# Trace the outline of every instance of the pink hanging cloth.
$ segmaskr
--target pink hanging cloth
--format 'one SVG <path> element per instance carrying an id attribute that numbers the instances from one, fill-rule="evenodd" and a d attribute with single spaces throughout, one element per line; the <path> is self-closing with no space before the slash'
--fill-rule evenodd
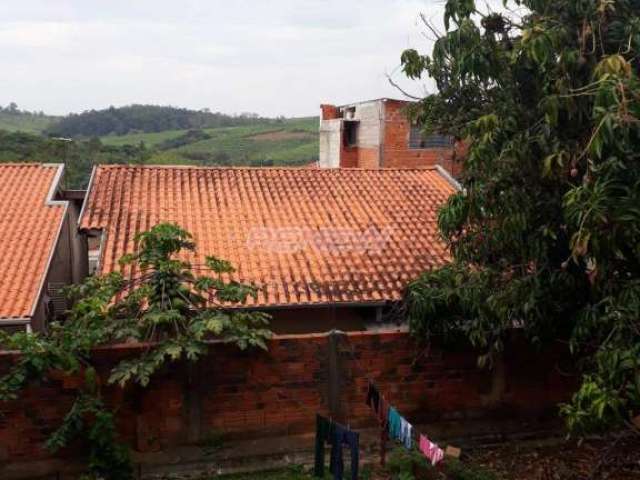
<path id="1" fill-rule="evenodd" d="M 427 459 L 431 461 L 432 465 L 434 466 L 442 460 L 444 456 L 444 452 L 438 445 L 431 442 L 426 436 L 421 434 L 419 440 L 419 449 Z"/>

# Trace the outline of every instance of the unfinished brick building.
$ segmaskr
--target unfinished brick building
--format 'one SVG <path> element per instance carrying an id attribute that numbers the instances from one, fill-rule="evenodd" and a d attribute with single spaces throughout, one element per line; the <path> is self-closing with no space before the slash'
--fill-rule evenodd
<path id="1" fill-rule="evenodd" d="M 424 135 L 422 126 L 409 121 L 406 109 L 411 102 L 386 98 L 372 100 L 340 106 L 321 104 L 319 167 L 324 168 L 418 168 L 439 165 L 456 177 L 459 173 L 459 166 L 456 160 L 454 141 L 449 137 L 438 135 Z"/>

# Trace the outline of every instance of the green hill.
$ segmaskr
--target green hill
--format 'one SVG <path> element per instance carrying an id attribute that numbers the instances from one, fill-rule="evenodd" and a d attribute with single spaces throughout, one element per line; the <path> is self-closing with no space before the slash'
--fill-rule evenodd
<path id="1" fill-rule="evenodd" d="M 264 118 L 251 114 L 236 116 L 210 112 L 206 110 L 197 111 L 178 108 L 148 105 L 138 105 L 72 114 L 64 117 L 56 117 L 19 110 L 17 104 L 13 103 L 6 107 L 0 107 L 0 162 L 64 162 L 66 166 L 66 188 L 83 188 L 87 185 L 93 165 L 105 163 L 136 164 L 183 164 L 213 166 L 296 166 L 308 164 L 318 160 L 318 117 L 292 118 Z M 90 132 L 109 132 L 103 136 Z"/>
<path id="2" fill-rule="evenodd" d="M 93 165 L 108 163 L 131 164 L 180 164 L 222 166 L 254 166 L 287 165 L 296 166 L 308 164 L 318 159 L 318 119 L 314 117 L 293 119 L 283 119 L 260 125 L 182 130 L 124 135 L 120 136 L 110 135 L 102 138 L 62 140 L 23 130 L 29 125 L 24 122 L 17 124 L 13 131 L 0 129 L 0 162 L 61 162 L 66 163 L 65 188 L 83 188 L 87 185 Z"/>
<path id="3" fill-rule="evenodd" d="M 85 138 L 108 135 L 123 135 L 140 132 L 144 133 L 163 132 L 173 130 L 182 130 L 254 125 L 278 122 L 277 119 L 265 118 L 253 114 L 230 115 L 219 112 L 212 112 L 207 109 L 195 110 L 170 106 L 134 104 L 120 107 L 111 107 L 99 110 L 90 110 L 77 114 L 71 114 L 61 118 L 47 129 L 46 133 L 51 136 L 81 138 Z"/>
<path id="4" fill-rule="evenodd" d="M 318 117 L 304 117 L 306 118 L 281 119 L 262 124 L 246 126 L 207 128 L 196 130 L 172 130 L 150 133 L 140 133 L 116 136 L 112 135 L 101 137 L 102 144 L 116 146 L 143 144 L 152 151 L 149 163 L 213 165 L 300 165 L 318 160 Z"/>

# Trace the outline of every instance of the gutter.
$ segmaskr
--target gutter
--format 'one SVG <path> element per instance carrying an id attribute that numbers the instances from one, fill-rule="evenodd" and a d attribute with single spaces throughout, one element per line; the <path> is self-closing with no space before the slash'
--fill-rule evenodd
<path id="1" fill-rule="evenodd" d="M 28 334 L 32 332 L 31 323 L 31 318 L 0 318 L 0 328 L 6 327 L 19 326 L 24 326 Z"/>
<path id="2" fill-rule="evenodd" d="M 255 305 L 249 305 L 245 304 L 228 307 L 228 310 L 254 310 L 258 309 L 262 311 L 277 310 L 303 309 L 312 308 L 330 308 L 353 307 L 382 307 L 387 305 L 395 300 L 378 300 L 380 301 L 360 302 L 337 302 L 333 303 L 329 302 L 290 304 Z"/>
<path id="3" fill-rule="evenodd" d="M 462 191 L 464 190 L 461 184 L 445 169 L 440 165 L 435 165 L 436 169 L 445 180 L 449 183 L 458 191 Z"/>
<path id="4" fill-rule="evenodd" d="M 30 324 L 31 320 L 30 318 L 20 318 L 6 317 L 4 318 L 0 318 L 0 326 L 11 326 L 26 325 Z"/>

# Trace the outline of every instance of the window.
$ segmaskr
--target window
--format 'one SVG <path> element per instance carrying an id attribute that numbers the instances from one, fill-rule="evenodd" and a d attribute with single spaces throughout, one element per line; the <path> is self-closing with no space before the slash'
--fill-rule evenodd
<path id="1" fill-rule="evenodd" d="M 67 298 L 63 291 L 66 286 L 65 282 L 49 282 L 47 290 L 48 290 L 49 301 L 47 307 L 49 311 L 47 316 L 53 319 L 58 319 L 65 313 L 68 308 Z"/>
<path id="2" fill-rule="evenodd" d="M 344 120 L 344 145 L 348 147 L 352 147 L 357 145 L 358 128 L 359 122 L 357 121 L 350 121 Z"/>
<path id="3" fill-rule="evenodd" d="M 453 138 L 445 135 L 425 135 L 421 125 L 412 125 L 411 127 L 409 139 L 409 149 L 416 149 L 439 148 L 450 148 L 453 144 Z"/>

